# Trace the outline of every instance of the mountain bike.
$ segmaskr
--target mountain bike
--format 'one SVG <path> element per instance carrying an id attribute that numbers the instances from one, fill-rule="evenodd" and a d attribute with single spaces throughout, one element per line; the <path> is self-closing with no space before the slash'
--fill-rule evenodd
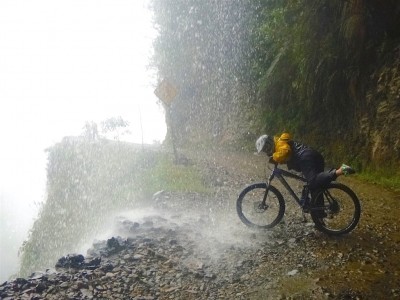
<path id="1" fill-rule="evenodd" d="M 276 163 L 266 182 L 255 183 L 248 186 L 240 193 L 236 204 L 237 212 L 242 222 L 250 227 L 264 229 L 271 229 L 281 221 L 285 212 L 285 200 L 280 191 L 274 186 L 270 184 L 276 176 L 282 184 L 299 205 L 304 213 L 310 213 L 312 219 L 317 229 L 329 235 L 340 235 L 348 233 L 356 227 L 360 219 L 361 211 L 361 207 L 360 202 L 355 193 L 346 185 L 334 181 L 322 188 L 312 193 L 308 188 L 307 182 L 305 178 L 294 173 L 279 168 Z M 285 177 L 292 178 L 304 183 L 303 189 L 300 197 L 296 194 L 286 180 Z"/>

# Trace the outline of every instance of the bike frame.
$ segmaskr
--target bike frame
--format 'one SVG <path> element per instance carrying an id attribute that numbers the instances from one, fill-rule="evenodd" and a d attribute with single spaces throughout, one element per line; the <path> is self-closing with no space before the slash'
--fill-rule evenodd
<path id="1" fill-rule="evenodd" d="M 314 190 L 310 191 L 306 178 L 297 173 L 293 173 L 279 168 L 276 162 L 273 167 L 269 168 L 270 172 L 267 171 L 265 181 L 251 184 L 242 190 L 236 202 L 236 210 L 241 220 L 247 225 L 254 228 L 269 229 L 277 225 L 284 217 L 288 195 L 282 195 L 283 187 L 277 188 L 272 182 L 276 176 L 285 188 L 295 200 L 301 209 L 305 220 L 305 213 L 309 213 L 317 229 L 330 235 L 337 236 L 348 233 L 354 229 L 360 220 L 361 210 L 360 202 L 356 195 L 350 188 L 343 184 L 333 181 Z M 302 192 L 294 191 L 288 182 L 290 178 L 304 185 Z M 269 192 L 272 194 L 271 199 L 267 200 Z M 344 209 L 349 211 L 343 214 Z M 270 212 L 267 211 L 271 208 Z"/>
<path id="2" fill-rule="evenodd" d="M 274 168 L 272 172 L 268 178 L 266 192 L 264 196 L 263 203 L 265 203 L 269 189 L 269 187 L 272 181 L 276 176 L 290 194 L 296 201 L 300 206 L 302 205 L 300 200 L 299 198 L 287 182 L 285 178 L 283 177 L 288 177 L 293 178 L 299 181 L 304 182 L 306 183 L 307 181 L 304 177 L 300 176 L 288 171 L 278 168 L 278 164 L 274 164 Z"/>

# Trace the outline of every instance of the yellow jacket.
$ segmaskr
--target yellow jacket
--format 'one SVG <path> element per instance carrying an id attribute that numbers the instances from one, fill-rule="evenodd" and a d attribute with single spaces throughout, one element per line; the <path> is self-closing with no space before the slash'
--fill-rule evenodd
<path id="1" fill-rule="evenodd" d="M 274 137 L 275 149 L 275 150 L 272 157 L 275 162 L 282 164 L 287 163 L 289 159 L 290 159 L 292 154 L 292 150 L 289 144 L 288 143 L 291 139 L 290 134 L 286 133 L 282 133 L 280 137 L 276 136 Z"/>

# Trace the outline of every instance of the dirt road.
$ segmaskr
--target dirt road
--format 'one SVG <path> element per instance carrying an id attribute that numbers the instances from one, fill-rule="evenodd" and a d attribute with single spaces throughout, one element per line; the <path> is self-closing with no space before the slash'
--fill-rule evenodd
<path id="1" fill-rule="evenodd" d="M 400 205 L 400 194 L 387 190 L 375 185 L 357 180 L 357 176 L 347 177 L 341 176 L 338 181 L 348 185 L 355 191 L 362 203 L 362 214 L 360 223 L 354 231 L 343 237 L 329 237 L 315 230 L 309 223 L 304 224 L 299 209 L 289 197 L 285 218 L 285 223 L 272 230 L 272 236 L 265 240 L 265 244 L 277 242 L 282 244 L 271 252 L 264 253 L 263 261 L 254 270 L 255 280 L 265 279 L 256 290 L 252 290 L 249 298 L 262 299 L 267 295 L 274 297 L 314 298 L 355 299 L 400 299 L 400 236 L 399 227 Z M 234 211 L 234 202 L 237 195 L 246 184 L 263 180 L 266 170 L 265 157 L 249 154 L 215 152 L 205 155 L 194 155 L 194 160 L 202 169 L 215 187 L 217 198 L 223 197 L 226 202 L 230 204 L 230 211 Z M 235 226 L 243 226 L 236 221 Z M 290 269 L 298 271 L 290 273 Z M 294 273 L 294 276 L 286 276 Z"/>

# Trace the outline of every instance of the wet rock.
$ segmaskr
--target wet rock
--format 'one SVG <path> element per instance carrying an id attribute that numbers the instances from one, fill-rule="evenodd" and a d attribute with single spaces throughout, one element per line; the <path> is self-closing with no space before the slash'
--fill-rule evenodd
<path id="1" fill-rule="evenodd" d="M 296 269 L 290 271 L 286 274 L 289 276 L 293 276 L 299 273 L 300 272 Z"/>
<path id="2" fill-rule="evenodd" d="M 159 191 L 155 193 L 154 193 L 152 197 L 153 201 L 157 202 L 161 200 L 159 199 L 162 199 L 164 194 L 165 194 L 165 191 L 163 190 L 161 190 Z"/>
<path id="3" fill-rule="evenodd" d="M 73 255 L 68 255 L 63 257 L 58 260 L 55 266 L 57 268 L 68 268 L 81 269 L 86 268 L 84 269 L 92 270 L 100 266 L 101 259 L 102 258 L 98 257 L 91 259 L 85 259 L 83 255 L 79 254 L 71 254 Z M 38 276 L 37 274 L 35 277 L 30 277 L 36 279 L 43 277 L 43 275 Z"/>
<path id="4" fill-rule="evenodd" d="M 119 252 L 123 247 L 122 243 L 120 243 L 120 239 L 113 237 L 107 240 L 107 251 L 108 255 L 110 255 Z"/>
<path id="5" fill-rule="evenodd" d="M 93 258 L 89 258 L 85 259 L 83 263 L 86 269 L 91 270 L 93 270 L 99 267 L 101 262 L 101 257 L 97 257 Z"/>
<path id="6" fill-rule="evenodd" d="M 55 266 L 57 267 L 55 268 L 79 268 L 83 266 L 84 258 L 84 256 L 80 254 L 72 254 L 63 257 L 59 259 Z"/>

